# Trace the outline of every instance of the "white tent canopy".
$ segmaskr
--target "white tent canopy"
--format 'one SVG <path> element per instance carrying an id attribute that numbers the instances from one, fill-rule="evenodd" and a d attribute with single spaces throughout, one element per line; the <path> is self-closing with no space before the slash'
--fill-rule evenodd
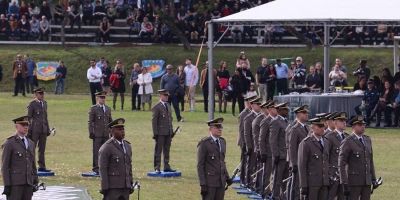
<path id="1" fill-rule="evenodd" d="M 339 21 L 356 22 L 365 22 L 372 21 L 376 22 L 383 21 L 389 21 L 393 22 L 400 21 L 400 15 L 398 14 L 400 6 L 400 0 L 317 0 L 277 0 L 247 10 L 221 18 L 212 20 L 212 22 L 220 23 L 223 22 L 313 22 L 335 22 Z"/>
<path id="2" fill-rule="evenodd" d="M 219 23 L 222 24 L 230 24 L 234 23 L 243 24 L 266 25 L 270 23 L 284 24 L 289 26 L 304 25 L 324 25 L 324 88 L 326 92 L 329 85 L 328 75 L 330 67 L 329 58 L 330 41 L 329 26 L 368 25 L 376 25 L 380 23 L 388 24 L 400 26 L 400 15 L 398 14 L 400 6 L 400 0 L 276 0 L 235 14 L 217 19 L 212 19 L 208 24 L 208 63 L 210 63 L 208 67 L 209 95 L 209 119 L 214 118 L 214 83 L 212 65 L 213 67 L 213 47 L 214 43 L 213 32 L 213 24 Z M 394 63 L 397 64 L 398 55 L 394 55 Z M 397 70 L 396 64 L 393 69 Z M 394 44 L 395 48 L 399 45 Z"/>

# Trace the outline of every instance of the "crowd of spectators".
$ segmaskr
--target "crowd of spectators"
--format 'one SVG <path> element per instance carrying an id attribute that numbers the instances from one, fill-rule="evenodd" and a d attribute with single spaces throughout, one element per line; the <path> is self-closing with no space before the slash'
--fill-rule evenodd
<path id="1" fill-rule="evenodd" d="M 100 42 L 110 42 L 110 29 L 114 24 L 115 19 L 125 19 L 129 30 L 129 35 L 135 34 L 139 36 L 139 40 L 145 42 L 167 42 L 178 41 L 167 24 L 160 19 L 159 13 L 168 13 L 171 9 L 175 10 L 174 22 L 188 40 L 193 43 L 199 43 L 205 36 L 205 22 L 209 20 L 227 16 L 270 1 L 266 0 L 220 0 L 211 4 L 207 1 L 199 0 L 175 0 L 172 8 L 163 1 L 154 1 L 154 6 L 148 1 L 126 0 L 70 0 L 68 5 L 58 4 L 51 5 L 45 0 L 40 5 L 14 0 L 10 1 L 2 0 L 0 4 L 0 35 L 3 40 L 49 40 L 50 24 L 60 25 L 64 20 L 64 13 L 66 16 L 66 22 L 70 32 L 74 32 L 74 27 L 78 27 L 77 32 L 85 33 L 89 31 L 96 32 Z M 226 31 L 223 41 L 237 43 L 255 43 L 276 44 L 285 43 L 284 36 L 292 36 L 282 25 L 268 24 L 264 26 L 246 26 L 235 24 L 229 27 L 222 25 L 214 25 L 214 36 L 218 38 Z M 399 34 L 400 28 L 381 23 L 375 26 L 362 26 L 332 27 L 330 31 L 332 38 L 339 38 L 342 44 L 389 44 L 393 42 L 393 37 Z M 318 26 L 300 26 L 294 28 L 315 44 L 320 44 L 323 37 L 323 28 Z M 98 30 L 81 30 L 82 25 L 98 26 Z M 293 43 L 300 42 L 295 40 L 285 41 Z"/>

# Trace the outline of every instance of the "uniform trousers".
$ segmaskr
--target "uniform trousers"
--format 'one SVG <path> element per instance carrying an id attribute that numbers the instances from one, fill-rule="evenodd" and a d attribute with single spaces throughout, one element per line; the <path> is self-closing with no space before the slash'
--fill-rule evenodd
<path id="1" fill-rule="evenodd" d="M 17 186 L 11 186 L 11 192 L 9 196 L 7 196 L 7 200 L 30 200 L 32 199 L 33 191 L 33 186 L 29 185 L 19 185 Z"/>
<path id="2" fill-rule="evenodd" d="M 103 200 L 129 200 L 129 189 L 109 189 L 106 195 L 105 195 Z"/>
<path id="3" fill-rule="evenodd" d="M 207 190 L 207 195 L 204 195 L 206 196 L 201 199 L 205 200 L 223 200 L 224 198 L 225 191 L 224 187 L 208 187 Z"/>
<path id="4" fill-rule="evenodd" d="M 45 153 L 47 137 L 47 133 L 35 133 L 30 136 L 30 138 L 34 143 L 36 148 L 37 145 L 38 147 L 38 162 L 39 168 L 46 168 L 45 159 Z"/>
<path id="5" fill-rule="evenodd" d="M 170 169 L 169 162 L 169 154 L 170 150 L 171 142 L 172 139 L 170 135 L 158 135 L 156 139 L 154 154 L 154 168 L 156 169 L 160 169 L 161 163 L 161 153 L 163 154 L 164 158 L 164 170 L 166 169 Z"/>
<path id="6" fill-rule="evenodd" d="M 97 173 L 99 172 L 98 159 L 98 155 L 100 147 L 108 140 L 108 138 L 102 137 L 95 137 L 93 140 L 93 160 L 92 167 L 93 165 L 92 171 Z"/>
<path id="7" fill-rule="evenodd" d="M 367 186 L 349 186 L 350 194 L 350 200 L 370 200 L 371 192 L 371 186 L 369 185 L 365 185 Z"/>

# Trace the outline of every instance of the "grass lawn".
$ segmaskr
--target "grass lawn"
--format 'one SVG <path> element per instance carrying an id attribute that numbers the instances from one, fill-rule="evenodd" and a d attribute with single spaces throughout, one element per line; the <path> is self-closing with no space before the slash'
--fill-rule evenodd
<path id="1" fill-rule="evenodd" d="M 126 139 L 131 142 L 133 149 L 133 167 L 134 179 L 139 180 L 142 186 L 141 199 L 160 199 L 164 200 L 187 199 L 200 199 L 196 168 L 196 147 L 199 140 L 208 134 L 206 123 L 207 113 L 200 112 L 201 108 L 199 103 L 197 107 L 198 112 L 191 113 L 187 112 L 182 113 L 186 121 L 179 124 L 183 131 L 174 138 L 171 150 L 171 167 L 181 170 L 183 176 L 179 178 L 160 179 L 147 177 L 146 173 L 152 169 L 154 143 L 152 139 L 151 120 L 151 112 L 131 112 L 129 104 L 130 98 L 127 98 L 126 111 L 113 111 L 113 118 L 123 117 L 127 120 L 126 131 Z M 88 117 L 87 113 L 90 106 L 90 97 L 83 95 L 70 95 L 62 96 L 46 95 L 49 111 L 49 125 L 57 128 L 57 134 L 48 138 L 46 158 L 48 167 L 56 172 L 56 177 L 42 178 L 40 179 L 48 185 L 69 185 L 86 187 L 94 200 L 102 199 L 98 192 L 100 184 L 100 178 L 82 178 L 79 173 L 91 170 L 92 150 L 92 143 L 88 137 L 87 124 Z M 371 136 L 373 141 L 375 166 L 377 176 L 383 176 L 384 184 L 374 193 L 373 200 L 392 200 L 400 196 L 400 191 L 397 187 L 400 180 L 399 170 L 400 164 L 398 157 L 400 153 L 400 129 L 368 129 L 367 134 Z M 14 128 L 11 119 L 26 113 L 26 107 L 31 98 L 27 97 L 11 97 L 11 93 L 0 93 L 0 123 L 1 127 L 0 140 L 2 141 L 14 132 Z M 216 116 L 221 116 L 225 118 L 223 134 L 227 141 L 227 154 L 226 161 L 230 174 L 240 159 L 239 149 L 236 144 L 237 126 L 237 119 L 230 114 L 222 114 L 216 113 Z M 238 196 L 233 190 L 229 189 L 226 194 L 226 199 L 247 199 L 242 196 Z M 111 104 L 109 97 L 107 104 Z M 131 198 L 136 200 L 136 195 Z M 175 127 L 179 123 L 174 122 Z"/>

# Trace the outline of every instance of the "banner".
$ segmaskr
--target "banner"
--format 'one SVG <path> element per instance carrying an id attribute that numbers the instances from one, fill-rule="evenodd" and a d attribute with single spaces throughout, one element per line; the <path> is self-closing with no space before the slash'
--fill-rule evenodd
<path id="1" fill-rule="evenodd" d="M 166 73 L 166 69 L 164 67 L 165 61 L 163 60 L 142 60 L 142 67 L 148 68 L 147 69 L 150 74 L 151 72 L 152 78 L 158 78 L 162 76 L 162 75 Z"/>
<path id="2" fill-rule="evenodd" d="M 37 67 L 37 79 L 40 80 L 47 81 L 55 79 L 56 75 L 56 70 L 59 64 L 58 62 L 54 61 L 44 61 L 42 62 L 38 62 L 36 63 Z"/>

